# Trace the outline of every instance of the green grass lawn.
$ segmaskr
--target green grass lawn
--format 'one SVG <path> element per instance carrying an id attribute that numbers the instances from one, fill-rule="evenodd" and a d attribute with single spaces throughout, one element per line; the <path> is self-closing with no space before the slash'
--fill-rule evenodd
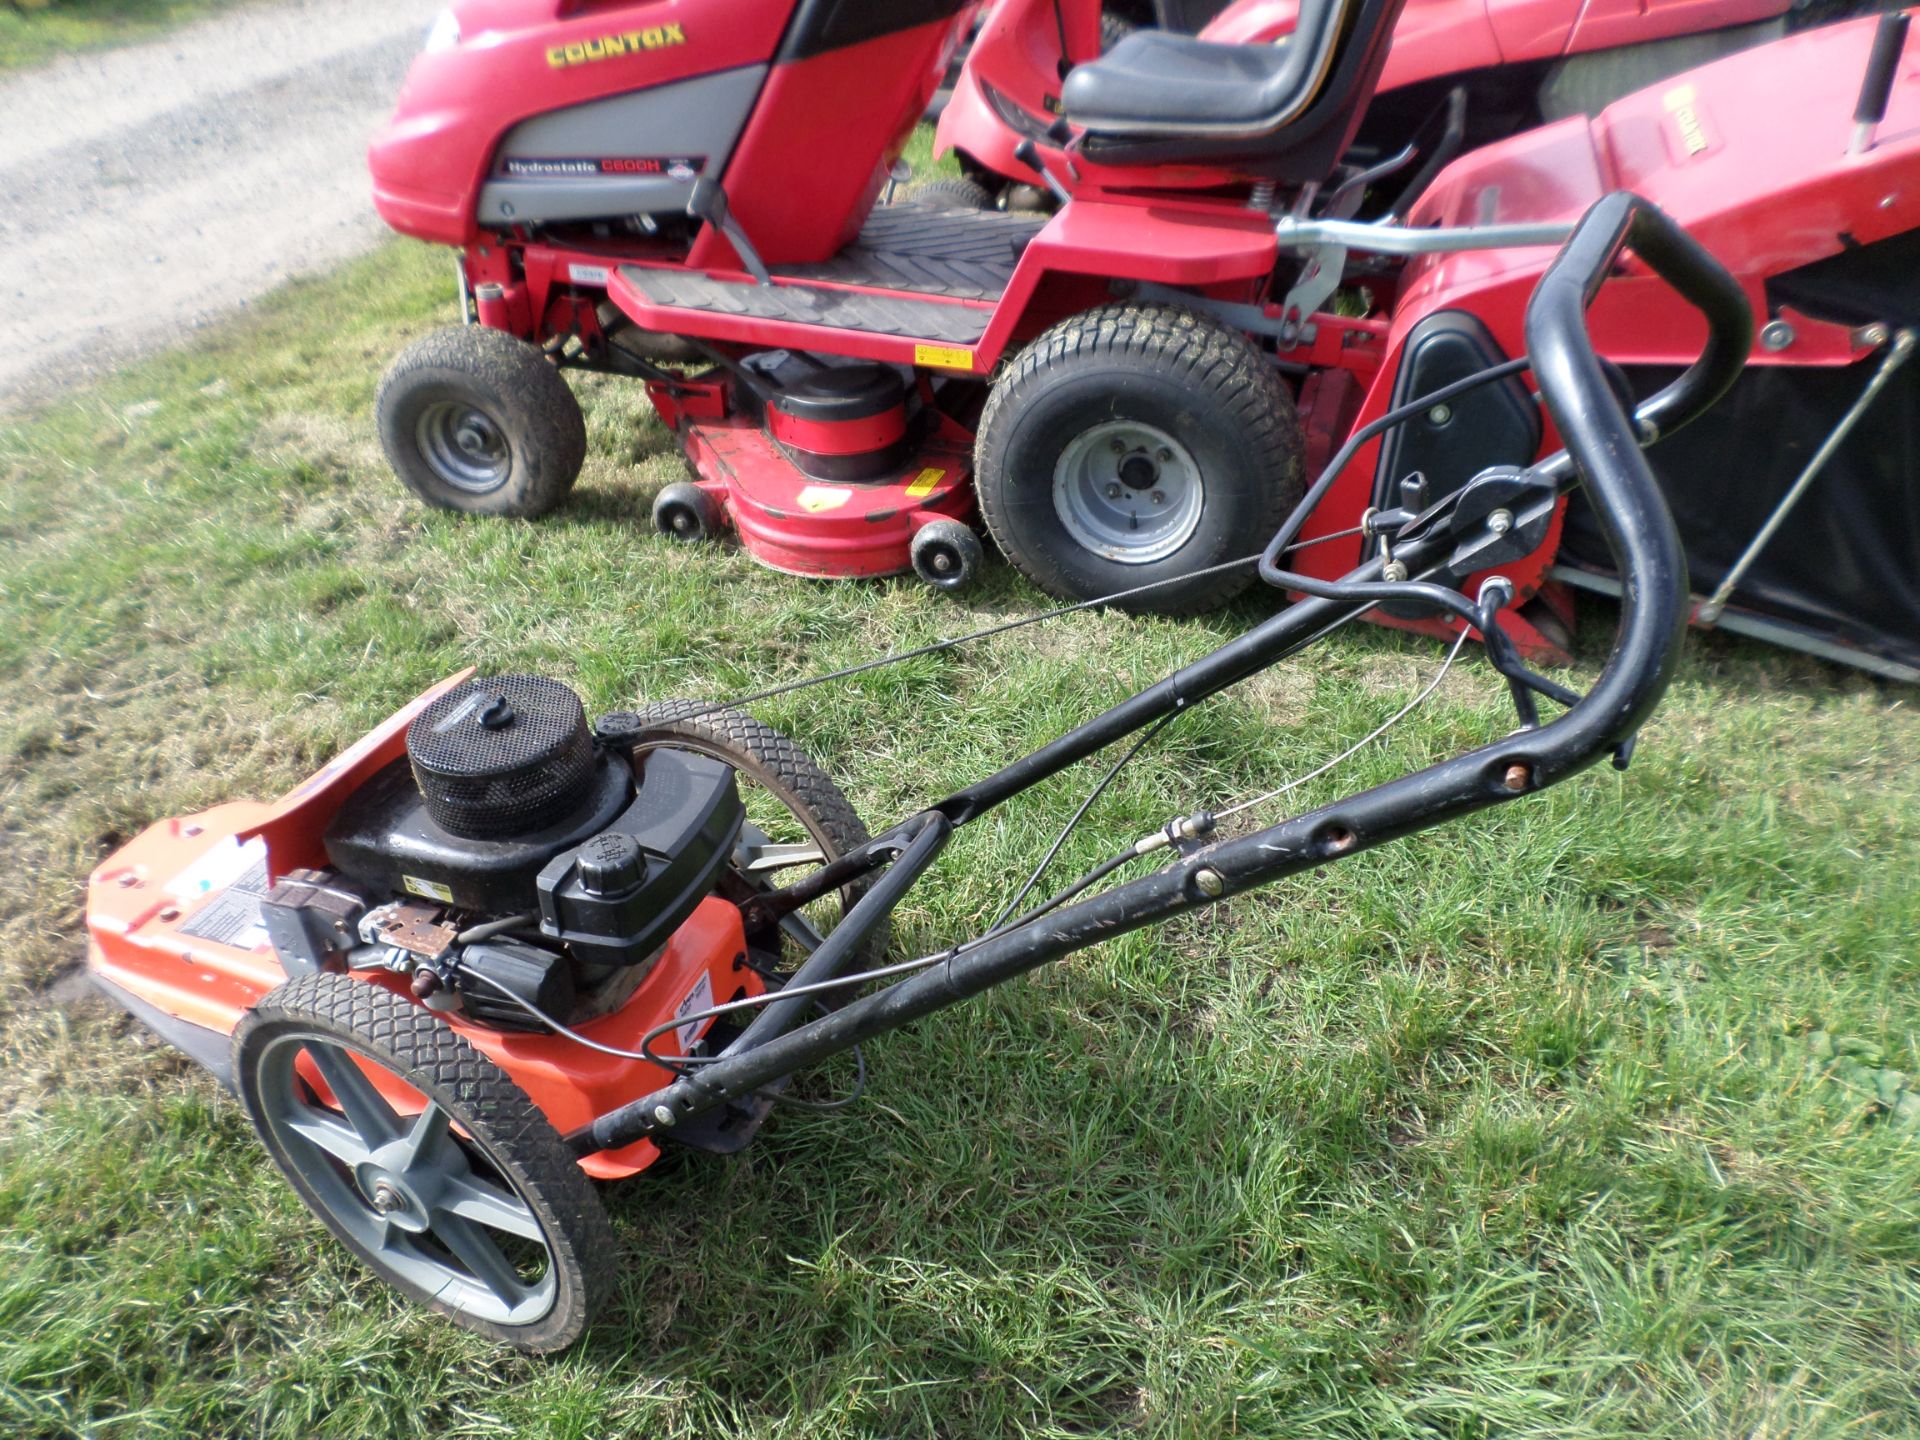
<path id="1" fill-rule="evenodd" d="M 39 64 L 65 53 L 104 48 L 146 39 L 243 0 L 25 0 L 0 0 L 0 73 Z"/>
<path id="2" fill-rule="evenodd" d="M 1920 1433 L 1920 1127 L 1906 1072 L 1920 1071 L 1920 717 L 1912 694 L 1782 653 L 1699 635 L 1635 762 L 1172 927 L 1124 938 L 871 1047 L 872 1099 L 840 1117 L 780 1114 L 743 1159 L 693 1159 L 605 1192 L 623 1249 L 620 1305 L 575 1351 L 543 1363 L 496 1350 L 396 1300 L 353 1267 L 272 1170 L 233 1102 L 98 1001 L 59 1002 L 82 955 L 82 877 L 112 846 L 155 818 L 286 787 L 413 693 L 463 663 L 558 674 L 600 709 L 674 695 L 725 696 L 1037 608 L 1042 599 L 996 561 L 980 591 L 957 603 L 909 582 L 810 584 L 759 570 L 734 548 L 680 548 L 649 532 L 649 498 L 681 469 L 634 387 L 581 381 L 594 452 L 571 506 L 541 524 L 465 522 L 419 509 L 387 474 L 369 420 L 375 379 L 395 348 L 452 315 L 445 256 L 398 244 L 0 432 L 0 793 L 5 796 L 0 935 L 0 1430 L 6 1436 L 1343 1436 L 1886 1436 Z M 893 819 L 1237 632 L 1266 601 L 1191 624 L 1086 614 L 759 707 L 835 771 L 869 820 Z M 1186 717 L 1095 810 L 1063 861 L 1068 875 L 1167 818 L 1304 772 L 1391 713 L 1439 661 L 1431 645 L 1362 626 Z M 1025 872 L 1092 779 L 1083 769 L 968 830 L 900 917 L 897 954 L 967 932 Z M 1340 783 L 1359 785 L 1502 732 L 1512 717 L 1477 658 Z M 1584 615 L 1589 677 L 1610 616 Z"/>

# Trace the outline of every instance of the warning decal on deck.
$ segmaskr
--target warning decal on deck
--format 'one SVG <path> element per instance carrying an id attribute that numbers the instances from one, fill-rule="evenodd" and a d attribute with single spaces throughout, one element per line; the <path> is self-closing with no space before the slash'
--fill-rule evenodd
<path id="1" fill-rule="evenodd" d="M 714 993 L 709 972 L 702 971 L 699 980 L 676 1009 L 676 1020 L 712 1007 Z M 715 1017 L 708 1016 L 679 1025 L 675 1031 L 681 1053 L 686 1054 L 712 1024 Z"/>
<path id="2" fill-rule="evenodd" d="M 946 477 L 948 473 L 944 468 L 930 468 L 921 471 L 906 488 L 905 495 L 912 499 L 922 499 L 931 493 Z"/>
<path id="3" fill-rule="evenodd" d="M 266 865 L 263 854 L 258 862 L 240 876 L 227 888 L 214 896 L 180 927 L 178 933 L 246 951 L 258 949 L 270 943 L 260 913 L 261 901 L 268 888 Z"/>
<path id="4" fill-rule="evenodd" d="M 803 488 L 795 498 L 802 509 L 813 515 L 843 507 L 851 500 L 854 492 L 848 488 L 810 485 Z"/>
<path id="5" fill-rule="evenodd" d="M 921 366 L 972 371 L 974 367 L 974 352 L 971 348 L 916 344 L 914 352 L 914 363 Z"/>

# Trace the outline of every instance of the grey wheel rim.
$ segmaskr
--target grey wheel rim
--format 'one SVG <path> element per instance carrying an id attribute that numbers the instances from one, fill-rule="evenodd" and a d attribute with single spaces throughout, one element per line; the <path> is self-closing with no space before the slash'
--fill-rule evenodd
<path id="1" fill-rule="evenodd" d="M 505 485 L 512 467 L 511 451 L 504 432 L 484 411 L 463 402 L 443 401 L 427 406 L 416 423 L 416 439 L 420 452 L 435 476 L 454 488 L 473 494 L 484 494 Z"/>
<path id="2" fill-rule="evenodd" d="M 485 1152 L 453 1131 L 450 1112 L 432 1101 L 417 1117 L 399 1114 L 355 1061 L 397 1073 L 376 1058 L 319 1036 L 295 1034 L 271 1039 L 260 1055 L 257 1094 L 265 1125 L 280 1158 L 299 1177 L 314 1204 L 387 1280 L 403 1282 L 462 1314 L 495 1324 L 530 1325 L 554 1309 L 559 1274 L 544 1225 Z M 337 1110 L 323 1105 L 295 1065 L 304 1052 L 338 1102 Z"/>
<path id="3" fill-rule="evenodd" d="M 1159 427 L 1135 421 L 1112 421 L 1096 425 L 1076 436 L 1063 450 L 1054 470 L 1053 493 L 1056 513 L 1071 537 L 1085 548 L 1111 561 L 1141 566 L 1163 560 L 1183 547 L 1198 529 L 1204 503 L 1204 489 L 1198 466 L 1185 446 Z"/>

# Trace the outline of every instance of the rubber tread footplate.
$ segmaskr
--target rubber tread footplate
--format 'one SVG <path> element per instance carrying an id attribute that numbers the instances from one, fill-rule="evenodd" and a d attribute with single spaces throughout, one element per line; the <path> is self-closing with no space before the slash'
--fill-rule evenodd
<path id="1" fill-rule="evenodd" d="M 865 286 L 969 300 L 999 300 L 1009 284 L 1021 251 L 1048 221 L 1046 216 L 960 209 L 934 204 L 909 201 L 873 209 L 857 241 L 829 260 L 811 265 L 780 267 L 774 273 L 792 278 Z"/>
<path id="2" fill-rule="evenodd" d="M 626 266 L 620 276 L 651 304 L 664 308 L 904 337 L 958 345 L 972 344 L 981 338 L 994 312 L 900 294 L 878 294 L 798 284 L 759 285 L 750 280 L 728 281 L 676 270 Z"/>

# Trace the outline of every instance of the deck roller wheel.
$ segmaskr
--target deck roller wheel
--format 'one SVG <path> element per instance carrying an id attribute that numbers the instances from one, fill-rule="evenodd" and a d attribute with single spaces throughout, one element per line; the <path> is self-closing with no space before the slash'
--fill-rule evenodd
<path id="1" fill-rule="evenodd" d="M 241 1101 L 272 1158 L 304 1201 L 341 1243 L 393 1288 L 470 1329 L 529 1352 L 557 1351 L 577 1339 L 611 1289 L 616 1245 L 599 1199 L 552 1125 L 513 1079 L 425 1009 L 368 980 L 323 972 L 293 980 L 269 993 L 237 1026 L 232 1045 L 234 1077 Z"/>
<path id="2" fill-rule="evenodd" d="M 721 507 L 705 489 L 690 482 L 677 482 L 662 488 L 653 503 L 652 520 L 657 530 L 668 537 L 690 543 L 715 539 L 722 527 Z"/>
<path id="3" fill-rule="evenodd" d="M 955 591 L 971 585 L 978 577 L 984 564 L 984 552 L 980 540 L 969 527 L 953 519 L 936 519 L 922 526 L 914 535 L 910 544 L 910 562 L 917 577 L 934 588 L 945 591 Z"/>
<path id="4" fill-rule="evenodd" d="M 504 332 L 477 325 L 444 329 L 425 336 L 402 351 L 383 377 L 375 403 L 382 445 L 398 477 L 418 498 L 437 509 L 532 519 L 562 504 L 584 464 L 587 440 L 581 408 L 558 369 L 535 347 Z"/>

